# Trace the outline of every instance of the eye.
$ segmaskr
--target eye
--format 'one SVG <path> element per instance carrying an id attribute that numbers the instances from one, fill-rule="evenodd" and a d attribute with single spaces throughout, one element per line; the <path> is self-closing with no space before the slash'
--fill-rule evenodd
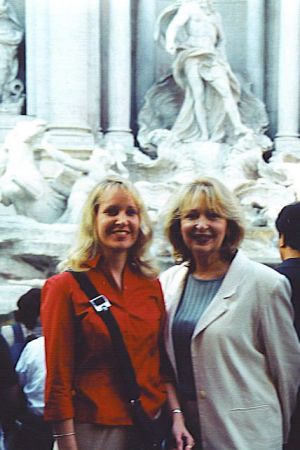
<path id="1" fill-rule="evenodd" d="M 191 220 L 195 220 L 197 219 L 199 214 L 198 213 L 196 210 L 190 210 L 183 214 L 183 218 L 186 219 Z"/>
<path id="2" fill-rule="evenodd" d="M 109 216 L 116 216 L 118 214 L 119 210 L 120 209 L 116 206 L 111 206 L 107 207 L 103 212 L 105 212 L 103 213 Z"/>
<path id="3" fill-rule="evenodd" d="M 126 214 L 131 217 L 137 215 L 138 215 L 138 210 L 136 208 L 132 207 L 131 207 L 126 210 Z"/>
<path id="4" fill-rule="evenodd" d="M 214 220 L 217 219 L 221 217 L 220 214 L 215 211 L 212 210 L 208 210 L 206 214 L 207 218 L 212 219 L 210 220 Z"/>

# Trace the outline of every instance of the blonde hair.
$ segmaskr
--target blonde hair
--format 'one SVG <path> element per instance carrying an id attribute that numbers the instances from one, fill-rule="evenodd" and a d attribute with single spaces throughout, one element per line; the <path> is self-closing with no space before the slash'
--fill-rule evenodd
<path id="1" fill-rule="evenodd" d="M 83 209 L 74 246 L 72 246 L 66 259 L 59 264 L 59 270 L 70 269 L 76 271 L 85 271 L 89 269 L 89 261 L 99 255 L 103 254 L 101 243 L 98 237 L 96 222 L 96 217 L 99 205 L 100 205 L 104 195 L 109 191 L 114 190 L 122 190 L 132 197 L 137 207 L 140 220 L 140 227 L 137 239 L 134 245 L 129 249 L 128 256 L 128 262 L 133 271 L 149 278 L 153 278 L 157 275 L 157 271 L 151 263 L 146 258 L 146 254 L 152 238 L 152 226 L 145 206 L 138 192 L 131 182 L 117 177 L 109 177 L 97 184 L 93 189 L 88 196 Z"/>
<path id="2" fill-rule="evenodd" d="M 227 220 L 227 233 L 221 248 L 221 255 L 223 259 L 230 260 L 235 252 L 245 233 L 245 229 L 243 215 L 241 207 L 237 199 L 232 192 L 227 189 L 227 187 L 217 180 L 209 177 L 204 177 L 197 179 L 183 187 L 170 206 L 165 218 L 165 233 L 173 247 L 173 253 L 176 261 L 179 262 L 187 261 L 193 263 L 193 256 L 190 250 L 185 244 L 181 232 L 181 219 L 184 211 L 203 201 L 207 209 L 214 211 Z"/>

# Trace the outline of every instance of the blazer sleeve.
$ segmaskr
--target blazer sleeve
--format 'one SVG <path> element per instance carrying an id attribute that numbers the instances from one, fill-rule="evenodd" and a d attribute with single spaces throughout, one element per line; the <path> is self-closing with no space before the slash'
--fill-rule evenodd
<path id="1" fill-rule="evenodd" d="M 72 397 L 75 348 L 75 315 L 71 296 L 66 277 L 67 274 L 60 274 L 49 279 L 45 284 L 42 291 L 42 299 L 41 314 L 43 330 L 45 338 L 46 361 L 47 371 L 45 393 L 45 419 L 55 421 L 67 419 L 74 417 Z"/>
<path id="2" fill-rule="evenodd" d="M 300 381 L 300 345 L 293 324 L 293 310 L 291 302 L 291 287 L 286 277 L 280 276 L 274 285 L 269 301 L 262 301 L 262 305 L 260 329 L 269 370 L 276 387 L 282 410 L 283 422 L 283 429 L 284 441 L 287 442 L 291 416 L 296 404 L 297 391 Z"/>

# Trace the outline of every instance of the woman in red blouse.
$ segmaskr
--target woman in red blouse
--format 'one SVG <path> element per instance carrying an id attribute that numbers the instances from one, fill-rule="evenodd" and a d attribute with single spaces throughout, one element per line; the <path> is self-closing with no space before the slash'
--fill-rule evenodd
<path id="1" fill-rule="evenodd" d="M 161 289 L 154 269 L 144 256 L 152 235 L 150 223 L 144 206 L 137 192 L 129 182 L 113 178 L 105 180 L 95 187 L 86 201 L 77 239 L 67 259 L 61 264 L 61 268 L 76 271 L 85 271 L 99 293 L 104 294 L 112 304 L 111 310 L 119 325 L 136 373 L 137 380 L 141 390 L 141 401 L 148 414 L 154 418 L 167 398 L 161 374 L 159 344 L 165 312 Z M 46 345 L 47 372 L 45 418 L 52 421 L 60 450 L 97 450 L 106 448 L 112 450 L 131 450 L 135 449 L 133 428 L 128 405 L 122 395 L 120 379 L 107 328 L 98 316 L 70 272 L 64 271 L 50 278 L 43 288 L 41 313 Z"/>

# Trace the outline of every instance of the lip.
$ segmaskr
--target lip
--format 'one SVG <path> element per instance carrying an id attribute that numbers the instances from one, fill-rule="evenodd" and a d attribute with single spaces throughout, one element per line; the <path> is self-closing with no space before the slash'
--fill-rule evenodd
<path id="1" fill-rule="evenodd" d="M 112 230 L 111 233 L 112 234 L 125 235 L 129 235 L 130 233 L 130 231 L 129 230 L 121 229 L 114 229 L 116 230 Z"/>
<path id="2" fill-rule="evenodd" d="M 213 239 L 213 235 L 209 234 L 196 234 L 192 235 L 192 237 L 193 241 L 194 240 L 199 244 L 205 244 L 212 240 Z"/>

